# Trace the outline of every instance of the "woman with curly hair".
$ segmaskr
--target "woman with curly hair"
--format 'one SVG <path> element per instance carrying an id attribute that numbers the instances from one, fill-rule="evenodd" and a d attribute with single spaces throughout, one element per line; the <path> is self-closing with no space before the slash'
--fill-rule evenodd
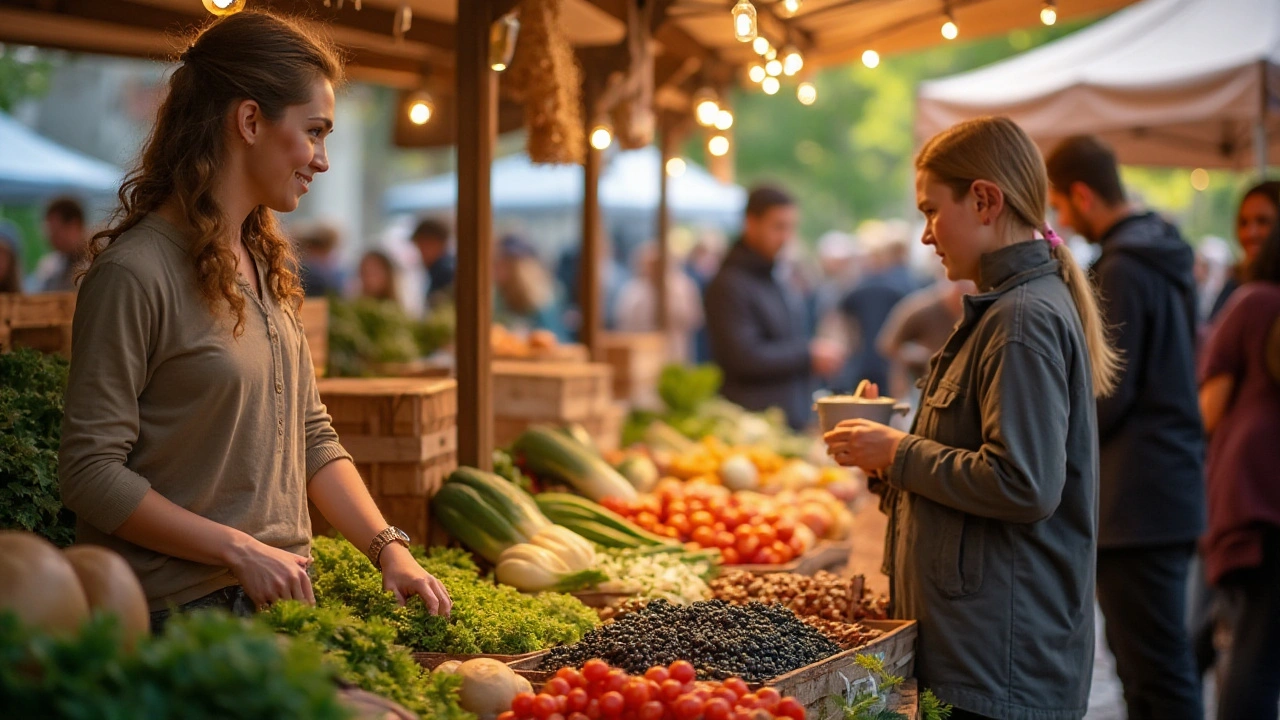
<path id="1" fill-rule="evenodd" d="M 283 598 L 315 602 L 307 572 L 311 534 L 307 500 L 382 570 L 384 586 L 402 602 L 417 594 L 434 613 L 450 611 L 448 592 L 409 555 L 406 535 L 386 523 L 341 444 L 318 394 L 310 353 L 297 315 L 303 297 L 293 248 L 272 214 L 294 210 L 316 176 L 329 168 L 324 142 L 333 128 L 334 86 L 342 82 L 342 62 L 330 43 L 303 25 L 266 13 L 245 12 L 210 23 L 182 55 L 140 160 L 119 191 L 120 208 L 110 227 L 94 237 L 91 265 L 82 279 L 73 327 L 74 354 L 66 397 L 60 461 L 62 502 L 78 515 L 77 541 L 104 545 L 125 556 L 144 585 L 157 631 L 172 611 L 216 606 L 244 614 Z"/>

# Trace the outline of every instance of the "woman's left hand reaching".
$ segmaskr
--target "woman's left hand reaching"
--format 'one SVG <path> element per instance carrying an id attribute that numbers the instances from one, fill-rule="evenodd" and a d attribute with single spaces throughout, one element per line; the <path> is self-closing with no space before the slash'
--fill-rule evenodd
<path id="1" fill-rule="evenodd" d="M 828 452 L 840 465 L 858 467 L 868 472 L 875 472 L 890 466 L 893 462 L 902 439 L 907 437 L 907 433 L 885 425 L 862 419 L 842 421 L 831 431 L 823 436 L 828 448 Z"/>
<path id="2" fill-rule="evenodd" d="M 392 543 L 383 549 L 380 558 L 384 589 L 393 593 L 401 607 L 411 596 L 418 595 L 433 615 L 449 616 L 452 606 L 452 602 L 447 590 L 439 580 L 425 571 L 408 549 L 401 545 Z"/>

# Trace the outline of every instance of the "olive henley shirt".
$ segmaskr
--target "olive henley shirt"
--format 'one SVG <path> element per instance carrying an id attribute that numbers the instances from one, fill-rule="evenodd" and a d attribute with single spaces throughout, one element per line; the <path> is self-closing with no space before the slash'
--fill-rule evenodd
<path id="1" fill-rule="evenodd" d="M 180 559 L 126 542 L 112 534 L 132 514 L 150 488 L 191 512 L 242 531 L 268 545 L 307 557 L 311 538 L 306 483 L 325 464 L 349 456 L 340 444 L 317 390 L 311 356 L 298 318 L 272 298 L 260 263 L 257 270 L 264 296 L 260 300 L 245 281 L 239 286 L 246 298 L 244 334 L 233 338 L 234 317 L 223 303 L 215 316 L 199 291 L 186 237 L 154 213 L 122 235 L 97 258 L 80 288 L 73 324 L 73 348 L 60 451 L 60 486 L 63 503 L 77 515 L 77 542 L 103 545 L 121 554 L 138 575 L 152 610 L 185 603 L 237 582 L 228 569 Z"/>

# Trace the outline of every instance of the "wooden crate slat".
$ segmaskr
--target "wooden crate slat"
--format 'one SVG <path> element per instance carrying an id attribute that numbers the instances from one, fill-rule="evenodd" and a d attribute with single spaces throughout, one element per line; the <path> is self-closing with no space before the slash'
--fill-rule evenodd
<path id="1" fill-rule="evenodd" d="M 575 363 L 508 361 L 497 361 L 492 364 L 493 395 L 496 417 L 569 422 L 581 420 L 606 409 L 613 402 L 612 389 L 612 368 L 605 363 Z"/>
<path id="2" fill-rule="evenodd" d="M 602 343 L 606 362 L 614 369 L 614 396 L 642 407 L 657 407 L 660 403 L 657 386 L 661 371 L 667 360 L 667 342 L 663 333 L 608 333 L 603 336 Z"/>
<path id="3" fill-rule="evenodd" d="M 305 337 L 308 344 L 317 377 L 324 377 L 327 371 L 329 302 L 326 298 L 305 298 L 302 304 L 300 312 L 300 319 L 302 323 Z"/>

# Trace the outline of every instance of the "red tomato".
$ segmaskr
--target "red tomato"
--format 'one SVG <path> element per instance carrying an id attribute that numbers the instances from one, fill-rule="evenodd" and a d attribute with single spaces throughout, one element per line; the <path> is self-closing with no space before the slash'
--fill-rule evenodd
<path id="1" fill-rule="evenodd" d="M 566 667 L 558 670 L 555 676 L 561 678 L 567 681 L 571 687 L 583 687 L 585 684 L 585 680 L 577 669 Z"/>
<path id="2" fill-rule="evenodd" d="M 736 540 L 735 547 L 739 554 L 743 556 L 749 556 L 754 554 L 760 547 L 759 540 L 749 529 L 745 534 L 738 534 L 735 530 Z M 748 528 L 751 526 L 741 525 L 737 529 Z"/>
<path id="3" fill-rule="evenodd" d="M 582 712 L 572 712 L 567 718 L 567 720 L 590 720 L 589 716 Z"/>
<path id="4" fill-rule="evenodd" d="M 660 529 L 656 528 L 655 529 L 658 533 L 672 539 L 678 540 L 685 536 L 680 531 L 673 527 L 667 526 L 660 526 Z"/>
<path id="5" fill-rule="evenodd" d="M 497 720 L 516 720 L 517 716 L 513 711 L 507 711 L 498 715 Z"/>
<path id="6" fill-rule="evenodd" d="M 615 496 L 610 496 L 601 499 L 600 504 L 610 510 L 625 515 L 629 508 L 626 500 Z"/>
<path id="7" fill-rule="evenodd" d="M 741 561 L 741 556 L 735 548 L 725 548 L 721 550 L 722 564 L 729 565 L 739 564 Z"/>
<path id="8" fill-rule="evenodd" d="M 606 679 L 605 686 L 607 691 L 621 692 L 630 678 L 624 670 L 614 668 L 610 670 Z"/>
<path id="9" fill-rule="evenodd" d="M 569 682 L 557 675 L 547 682 L 543 688 L 543 692 L 555 696 L 564 696 L 568 694 L 572 688 Z"/>
<path id="10" fill-rule="evenodd" d="M 692 520 L 695 513 L 706 509 L 705 501 L 701 498 L 694 497 L 687 500 L 688 511 L 690 514 Z"/>
<path id="11" fill-rule="evenodd" d="M 696 670 L 690 662 L 683 660 L 677 660 L 670 664 L 668 668 L 670 678 L 683 684 L 691 682 L 696 679 Z"/>
<path id="12" fill-rule="evenodd" d="M 735 699 L 743 696 L 749 693 L 749 689 L 745 681 L 740 678 L 733 677 L 723 681 L 722 686 L 726 689 L 732 691 L 735 695 Z"/>
<path id="13" fill-rule="evenodd" d="M 716 547 L 723 549 L 735 546 L 735 539 L 731 532 L 721 531 L 716 534 L 715 543 Z"/>
<path id="14" fill-rule="evenodd" d="M 683 692 L 683 684 L 675 679 L 667 679 L 660 684 L 663 699 L 670 703 L 675 701 Z"/>
<path id="15" fill-rule="evenodd" d="M 760 701 L 757 694 L 748 692 L 740 697 L 736 707 L 742 709 L 754 709 L 760 707 Z"/>
<path id="16" fill-rule="evenodd" d="M 777 538 L 777 534 L 775 529 L 772 525 L 764 523 L 760 523 L 755 526 L 755 533 L 759 539 L 762 545 L 771 545 Z"/>
<path id="17" fill-rule="evenodd" d="M 648 702 L 650 698 L 650 689 L 647 681 L 642 678 L 631 678 L 627 682 L 622 691 L 623 695 L 628 707 L 638 708 Z"/>
<path id="18" fill-rule="evenodd" d="M 647 530 L 651 530 L 657 524 L 658 520 L 656 515 L 647 511 L 641 511 L 634 517 L 634 523 Z"/>
<path id="19" fill-rule="evenodd" d="M 691 537 L 693 541 L 704 547 L 716 547 L 716 533 L 714 529 L 706 526 L 699 526 L 693 528 Z"/>
<path id="20" fill-rule="evenodd" d="M 704 705 L 703 712 L 704 720 L 729 720 L 732 710 L 730 702 L 723 698 L 717 697 L 710 700 Z"/>
<path id="21" fill-rule="evenodd" d="M 565 715 L 559 712 L 549 715 L 546 720 L 565 720 Z"/>
<path id="22" fill-rule="evenodd" d="M 566 695 L 557 695 L 552 697 L 554 697 L 556 704 L 556 712 L 563 715 L 569 713 L 568 700 Z"/>
<path id="23" fill-rule="evenodd" d="M 536 696 L 533 703 L 533 713 L 535 717 L 544 720 L 556 712 L 557 706 L 555 698 L 550 695 L 544 693 Z"/>
<path id="24" fill-rule="evenodd" d="M 727 527 L 725 523 L 721 521 L 716 521 L 712 527 L 717 533 L 727 531 Z"/>
<path id="25" fill-rule="evenodd" d="M 659 665 L 649 668 L 645 674 L 645 678 L 660 685 L 664 681 L 669 678 L 669 673 L 667 668 Z"/>
<path id="26" fill-rule="evenodd" d="M 802 538 L 793 535 L 788 542 L 788 544 L 794 556 L 798 556 L 804 554 L 805 550 L 805 544 Z"/>
<path id="27" fill-rule="evenodd" d="M 674 704 L 673 709 L 676 720 L 697 720 L 703 714 L 703 704 L 694 696 L 690 694 L 686 694 L 679 697 Z"/>
<path id="28" fill-rule="evenodd" d="M 662 720 L 665 713 L 665 709 L 661 702 L 655 701 L 648 701 L 641 705 L 637 713 L 638 720 Z"/>
<path id="29" fill-rule="evenodd" d="M 692 529 L 692 525 L 688 516 L 683 513 L 676 513 L 669 516 L 666 521 L 669 526 L 676 529 L 682 536 L 688 536 Z"/>
<path id="30" fill-rule="evenodd" d="M 689 514 L 690 523 L 694 526 L 712 526 L 716 521 L 715 515 L 705 510 L 697 510 Z"/>
<path id="31" fill-rule="evenodd" d="M 590 697 L 587 691 L 583 688 L 574 688 L 567 696 L 568 710 L 575 712 L 580 712 L 585 710 L 590 702 Z"/>
<path id="32" fill-rule="evenodd" d="M 600 697 L 599 702 L 600 711 L 605 718 L 615 718 L 620 717 L 625 706 L 625 699 L 621 693 L 614 691 L 609 691 Z"/>
<path id="33" fill-rule="evenodd" d="M 726 508 L 720 515 L 720 519 L 729 529 L 734 530 L 742 526 L 746 519 L 745 514 L 740 510 L 736 508 Z"/>
<path id="34" fill-rule="evenodd" d="M 794 536 L 795 528 L 795 522 L 789 518 L 781 518 L 773 524 L 776 532 L 777 538 L 785 542 L 790 540 Z"/>
<path id="35" fill-rule="evenodd" d="M 684 500 L 676 499 L 669 502 L 666 506 L 665 510 L 668 517 L 678 514 L 687 515 L 689 510 L 688 505 Z"/>
<path id="36" fill-rule="evenodd" d="M 516 695 L 512 703 L 512 710 L 519 718 L 528 718 L 533 716 L 535 694 L 528 692 L 523 692 Z"/>
<path id="37" fill-rule="evenodd" d="M 787 697 L 781 700 L 774 711 L 775 717 L 782 718 L 789 718 L 792 720 L 806 720 L 806 712 L 804 706 L 794 698 Z"/>
<path id="38" fill-rule="evenodd" d="M 583 677 L 589 682 L 599 682 L 605 680 L 608 675 L 610 668 L 608 664 L 602 660 L 598 659 L 590 659 L 583 665 L 582 672 Z"/>
<path id="39" fill-rule="evenodd" d="M 752 710 L 744 709 L 735 709 L 732 720 L 754 720 Z"/>
<path id="40" fill-rule="evenodd" d="M 756 692 L 761 708 L 771 711 L 778 705 L 782 698 L 777 688 L 765 687 Z"/>
<path id="41" fill-rule="evenodd" d="M 780 563 L 785 563 L 790 561 L 795 556 L 788 544 L 778 540 L 772 543 L 771 548 L 774 554 L 778 556 Z"/>
<path id="42" fill-rule="evenodd" d="M 589 701 L 588 706 L 584 714 L 591 720 L 600 720 L 602 716 L 602 712 L 601 712 L 598 699 L 593 699 Z"/>
<path id="43" fill-rule="evenodd" d="M 780 518 L 780 512 L 774 507 L 767 507 L 761 514 L 760 519 L 765 523 L 772 525 L 776 523 Z"/>

